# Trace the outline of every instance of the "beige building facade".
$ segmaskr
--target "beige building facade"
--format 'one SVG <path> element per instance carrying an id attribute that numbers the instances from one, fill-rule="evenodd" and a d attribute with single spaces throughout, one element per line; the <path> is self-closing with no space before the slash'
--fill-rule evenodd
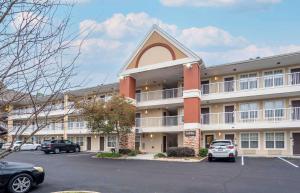
<path id="1" fill-rule="evenodd" d="M 58 106 L 51 115 L 53 121 L 48 128 L 38 133 L 34 139 L 38 142 L 48 139 L 65 138 L 80 144 L 83 150 L 92 151 L 109 151 L 118 144 L 116 136 L 90 133 L 85 122 L 76 112 L 66 115 L 73 103 L 81 98 L 96 97 L 102 100 L 108 100 L 113 93 L 119 93 L 135 103 L 136 109 L 136 125 L 132 129 L 134 136 L 134 148 L 143 152 L 150 153 L 166 152 L 169 147 L 193 147 L 197 153 L 200 148 L 208 148 L 212 140 L 219 139 L 232 139 L 237 147 L 240 155 L 259 156 L 295 156 L 300 155 L 300 53 L 294 53 L 254 59 L 214 66 L 205 63 L 202 59 L 157 26 L 154 26 L 139 45 L 119 73 L 119 83 L 78 90 L 67 93 L 59 100 L 54 102 Z M 29 108 L 24 104 L 15 105 L 9 118 L 11 126 L 20 124 Z M 63 115 L 61 119 L 54 119 Z"/>

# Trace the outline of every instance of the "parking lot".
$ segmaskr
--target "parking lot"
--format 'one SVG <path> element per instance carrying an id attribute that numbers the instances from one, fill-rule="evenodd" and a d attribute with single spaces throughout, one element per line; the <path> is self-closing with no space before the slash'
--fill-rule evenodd
<path id="1" fill-rule="evenodd" d="M 76 154 L 52 154 L 46 155 L 41 152 L 17 152 L 6 158 L 6 160 L 20 162 L 33 163 L 44 167 L 46 171 L 46 175 L 45 182 L 31 192 L 36 193 L 45 193 L 62 190 L 92 190 L 104 193 L 206 193 L 263 193 L 270 192 L 274 193 L 293 192 L 299 192 L 300 186 L 299 180 L 300 176 L 300 159 L 258 158 L 238 158 L 235 163 L 224 161 L 218 161 L 210 163 L 205 160 L 199 163 L 184 163 L 136 160 L 119 160 L 97 159 L 91 158 L 92 154 L 83 152 Z"/>

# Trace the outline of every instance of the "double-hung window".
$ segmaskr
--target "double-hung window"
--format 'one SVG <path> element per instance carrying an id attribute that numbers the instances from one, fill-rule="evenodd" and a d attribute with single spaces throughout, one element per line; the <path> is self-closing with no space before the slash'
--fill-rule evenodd
<path id="1" fill-rule="evenodd" d="M 116 143 L 117 139 L 116 136 L 110 135 L 109 137 L 108 135 L 107 146 L 110 148 L 115 148 L 116 147 Z"/>
<path id="2" fill-rule="evenodd" d="M 258 119 L 258 104 L 256 103 L 243 103 L 241 104 L 240 105 L 240 117 L 241 121 L 246 122 L 252 122 Z"/>
<path id="3" fill-rule="evenodd" d="M 241 148 L 249 148 L 247 149 L 254 148 L 258 148 L 259 139 L 258 135 L 260 134 L 256 133 L 241 133 Z"/>
<path id="4" fill-rule="evenodd" d="M 283 70 L 272 70 L 264 72 L 264 87 L 275 87 L 282 86 L 284 82 L 284 77 Z"/>
<path id="5" fill-rule="evenodd" d="M 250 73 L 248 74 L 244 74 L 240 75 L 240 90 L 246 90 L 259 88 L 258 87 L 257 73 Z"/>
<path id="6" fill-rule="evenodd" d="M 81 146 L 85 145 L 84 144 L 83 137 L 76 137 L 76 143 L 80 145 Z"/>
<path id="7" fill-rule="evenodd" d="M 285 144 L 284 137 L 284 133 L 282 132 L 267 132 L 269 133 L 265 133 L 265 147 L 269 149 L 283 149 L 285 145 L 284 142 Z"/>
<path id="8" fill-rule="evenodd" d="M 266 120 L 282 120 L 280 119 L 284 118 L 284 100 L 274 100 L 272 101 L 266 101 L 264 104 L 264 116 Z"/>

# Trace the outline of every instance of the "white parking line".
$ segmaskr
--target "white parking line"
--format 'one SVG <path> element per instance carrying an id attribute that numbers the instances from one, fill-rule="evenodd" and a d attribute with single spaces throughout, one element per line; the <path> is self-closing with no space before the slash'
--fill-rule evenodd
<path id="1" fill-rule="evenodd" d="M 287 160 L 281 157 L 277 157 L 281 160 L 284 161 L 289 164 L 297 168 L 300 167 Z"/>
<path id="2" fill-rule="evenodd" d="M 244 166 L 244 156 L 242 156 L 241 159 L 241 165 Z"/>

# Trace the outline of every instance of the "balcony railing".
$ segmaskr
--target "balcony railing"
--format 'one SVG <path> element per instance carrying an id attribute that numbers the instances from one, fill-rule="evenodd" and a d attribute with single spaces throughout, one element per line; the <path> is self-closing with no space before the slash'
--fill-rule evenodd
<path id="1" fill-rule="evenodd" d="M 240 91 L 246 91 L 260 89 L 269 88 L 273 88 L 287 86 L 300 85 L 300 73 L 298 72 L 296 73 L 278 74 L 274 75 L 270 75 L 259 77 L 242 78 L 238 80 L 219 82 L 206 84 L 202 84 L 201 87 L 201 91 L 202 95 L 206 95 L 216 93 L 224 93 Z"/>
<path id="2" fill-rule="evenodd" d="M 156 117 L 138 118 L 136 118 L 136 126 L 137 128 L 154 127 L 166 127 L 183 125 L 184 121 L 183 120 L 183 116 L 181 115 L 177 116 L 172 116 Z"/>
<path id="3" fill-rule="evenodd" d="M 20 109 L 14 109 L 12 112 L 13 115 L 19 115 L 30 114 L 34 113 L 34 108 L 24 108 Z M 63 103 L 59 103 L 61 104 L 48 105 L 43 108 L 44 113 L 45 112 L 49 111 L 62 110 L 64 109 L 64 105 Z M 40 107 L 37 107 L 37 111 L 39 108 Z"/>
<path id="4" fill-rule="evenodd" d="M 136 101 L 138 102 L 142 102 L 155 100 L 170 99 L 174 98 L 178 98 L 182 97 L 183 93 L 183 88 L 181 87 L 177 88 L 168 89 L 152 91 L 137 93 L 136 96 Z"/>
<path id="5" fill-rule="evenodd" d="M 246 111 L 240 111 L 228 112 L 212 113 L 202 114 L 201 117 L 201 124 L 205 125 L 226 124 L 248 123 L 265 122 L 271 122 L 292 121 L 300 121 L 300 107 L 296 107 L 295 108 L 291 108 L 269 109 L 256 110 Z"/>

